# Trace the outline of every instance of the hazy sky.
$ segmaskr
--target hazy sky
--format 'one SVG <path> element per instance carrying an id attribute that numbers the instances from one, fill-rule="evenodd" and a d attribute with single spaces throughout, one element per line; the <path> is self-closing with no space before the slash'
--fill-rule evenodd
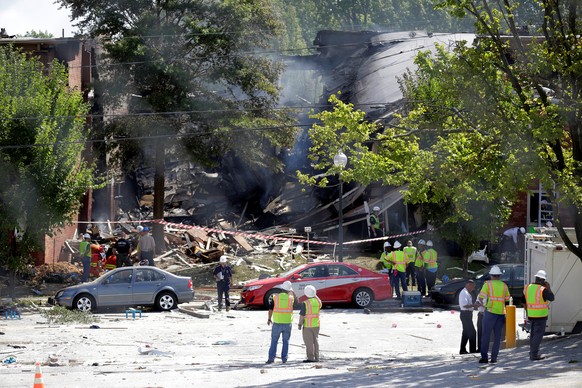
<path id="1" fill-rule="evenodd" d="M 71 37 L 77 29 L 72 27 L 69 17 L 70 13 L 65 9 L 58 10 L 59 6 L 54 4 L 54 0 L 0 0 L 0 27 L 5 28 L 8 35 L 22 35 L 31 30 L 42 31 L 47 31 L 57 38 L 62 37 L 62 29 L 64 29 L 64 37 Z"/>

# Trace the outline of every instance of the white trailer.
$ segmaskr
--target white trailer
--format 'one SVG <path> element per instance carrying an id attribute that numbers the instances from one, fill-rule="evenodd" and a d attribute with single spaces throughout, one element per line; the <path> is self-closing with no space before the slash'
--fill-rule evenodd
<path id="1" fill-rule="evenodd" d="M 555 296 L 555 301 L 550 303 L 549 314 L 545 332 L 552 333 L 562 332 L 575 333 L 582 333 L 582 261 L 562 244 L 552 241 L 550 235 L 542 234 L 526 234 L 524 279 L 525 284 L 532 283 L 538 270 L 544 269 L 547 274 L 547 280 Z"/>

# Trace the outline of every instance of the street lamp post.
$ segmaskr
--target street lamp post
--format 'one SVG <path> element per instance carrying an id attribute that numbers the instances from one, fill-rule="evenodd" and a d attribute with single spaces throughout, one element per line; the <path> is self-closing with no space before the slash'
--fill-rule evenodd
<path id="1" fill-rule="evenodd" d="M 339 177 L 339 217 L 338 242 L 339 246 L 338 255 L 338 261 L 341 262 L 343 261 L 343 183 L 340 170 Z M 334 157 L 333 161 L 335 166 L 343 169 L 347 164 L 348 159 L 346 155 L 340 150 Z"/>

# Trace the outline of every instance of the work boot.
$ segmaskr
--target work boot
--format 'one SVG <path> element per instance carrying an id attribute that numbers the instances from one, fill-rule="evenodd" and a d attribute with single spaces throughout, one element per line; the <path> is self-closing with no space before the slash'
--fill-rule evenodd
<path id="1" fill-rule="evenodd" d="M 219 312 L 222 311 L 222 306 L 220 305 L 219 304 L 217 309 Z"/>
<path id="2" fill-rule="evenodd" d="M 230 306 L 226 306 L 226 312 L 230 311 Z"/>

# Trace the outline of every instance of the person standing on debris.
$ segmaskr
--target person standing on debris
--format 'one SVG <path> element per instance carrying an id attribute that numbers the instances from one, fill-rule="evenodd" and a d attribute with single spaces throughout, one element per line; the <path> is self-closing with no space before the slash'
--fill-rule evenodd
<path id="1" fill-rule="evenodd" d="M 480 305 L 473 303 L 473 292 L 475 288 L 475 284 L 473 280 L 469 279 L 459 295 L 460 318 L 462 325 L 462 334 L 460 348 L 460 354 L 477 353 L 476 344 L 476 331 L 473 322 L 473 310 Z M 469 342 L 469 352 L 467 352 L 466 347 L 467 342 Z"/>
<path id="2" fill-rule="evenodd" d="M 478 296 L 479 303 L 483 305 L 483 300 L 487 298 L 486 308 L 483 319 L 483 331 L 481 343 L 481 358 L 478 363 L 496 363 L 501 341 L 501 333 L 505 323 L 505 303 L 509 301 L 510 295 L 507 285 L 499 279 L 502 273 L 499 267 L 495 265 L 490 270 L 491 279 L 485 282 Z M 493 346 L 491 352 L 491 356 L 490 361 L 488 358 L 489 344 L 492 331 L 494 335 Z"/>
<path id="3" fill-rule="evenodd" d="M 227 264 L 227 257 L 223 255 L 219 260 L 219 265 L 214 269 L 213 274 L 216 281 L 217 286 L 218 302 L 218 311 L 222 311 L 222 300 L 224 296 L 226 311 L 230 311 L 230 301 L 229 292 L 231 283 L 232 275 L 231 267 Z"/>
<path id="4" fill-rule="evenodd" d="M 418 290 L 422 297 L 427 296 L 425 269 L 424 260 L 423 256 L 426 249 L 426 243 L 424 239 L 418 240 L 418 250 L 416 255 L 414 264 L 415 268 L 415 272 L 417 280 Z"/>
<path id="5" fill-rule="evenodd" d="M 413 246 L 412 240 L 407 241 L 407 246 L 402 249 L 404 253 L 406 261 L 406 282 L 407 286 L 410 285 L 410 280 L 412 280 L 412 287 L 416 286 L 415 265 L 415 260 L 417 256 L 417 248 Z"/>
<path id="6" fill-rule="evenodd" d="M 138 248 L 140 264 L 147 262 L 147 265 L 151 266 L 155 266 L 154 261 L 154 257 L 156 245 L 153 236 L 149 232 L 149 227 L 143 227 L 138 244 Z"/>
<path id="7" fill-rule="evenodd" d="M 426 275 L 427 290 L 430 294 L 430 291 L 435 284 L 437 275 L 438 265 L 438 256 L 436 251 L 433 247 L 433 243 L 430 239 L 426 243 L 427 248 L 424 252 L 423 257 L 426 268 L 425 276 Z"/>
<path id="8" fill-rule="evenodd" d="M 269 302 L 269 308 L 267 325 L 272 325 L 271 338 L 271 342 L 269 350 L 267 364 L 272 364 L 275 359 L 279 337 L 282 337 L 282 345 L 281 358 L 283 363 L 287 363 L 289 340 L 291 335 L 293 312 L 293 306 L 295 298 L 292 289 L 292 285 L 290 281 L 286 281 L 278 287 L 283 291 L 277 294 L 273 294 L 272 298 Z"/>
<path id="9" fill-rule="evenodd" d="M 312 362 L 319 362 L 319 347 L 318 338 L 320 327 L 320 310 L 322 306 L 321 300 L 316 295 L 316 291 L 315 287 L 311 285 L 307 285 L 304 290 L 305 296 L 308 298 L 301 304 L 300 311 L 300 316 L 298 325 L 298 329 L 302 330 L 302 334 L 306 350 L 307 359 L 303 361 L 307 363 Z"/>
<path id="10" fill-rule="evenodd" d="M 392 264 L 393 270 L 393 280 L 392 285 L 395 290 L 397 298 L 401 298 L 400 285 L 402 286 L 403 291 L 408 291 L 406 283 L 406 259 L 404 253 L 401 249 L 401 244 L 399 241 L 395 241 L 393 247 L 394 249 L 390 256 Z"/>
<path id="11" fill-rule="evenodd" d="M 88 224 L 87 226 L 87 230 L 88 232 L 91 236 L 91 240 L 94 241 L 100 242 L 102 239 L 101 235 L 100 234 L 100 230 L 98 226 L 94 223 L 92 224 Z M 94 220 L 91 221 L 94 222 Z"/>
<path id="12" fill-rule="evenodd" d="M 80 242 L 79 248 L 81 260 L 83 267 L 83 272 L 81 282 L 87 282 L 89 278 L 90 271 L 91 265 L 91 238 L 90 234 L 86 233 L 82 236 L 84 240 Z"/>
<path id="13" fill-rule="evenodd" d="M 373 212 L 370 216 L 370 221 L 371 237 L 374 238 L 383 236 L 383 233 L 381 228 L 381 224 L 379 216 L 380 207 L 376 206 L 373 208 Z"/>
<path id="14" fill-rule="evenodd" d="M 536 274 L 534 283 L 524 286 L 524 292 L 526 303 L 527 316 L 531 324 L 530 335 L 530 349 L 529 356 L 531 361 L 541 360 L 545 358 L 539 354 L 539 348 L 544 335 L 549 311 L 549 302 L 554 301 L 555 296 L 551 290 L 549 283 L 546 281 L 547 277 L 545 270 L 539 270 Z"/>
<path id="15" fill-rule="evenodd" d="M 114 246 L 116 250 L 117 254 L 117 267 L 127 266 L 131 266 L 133 265 L 129 257 L 131 250 L 131 244 L 129 240 L 127 240 L 127 236 L 125 232 L 121 232 L 120 237 L 115 243 Z"/>

